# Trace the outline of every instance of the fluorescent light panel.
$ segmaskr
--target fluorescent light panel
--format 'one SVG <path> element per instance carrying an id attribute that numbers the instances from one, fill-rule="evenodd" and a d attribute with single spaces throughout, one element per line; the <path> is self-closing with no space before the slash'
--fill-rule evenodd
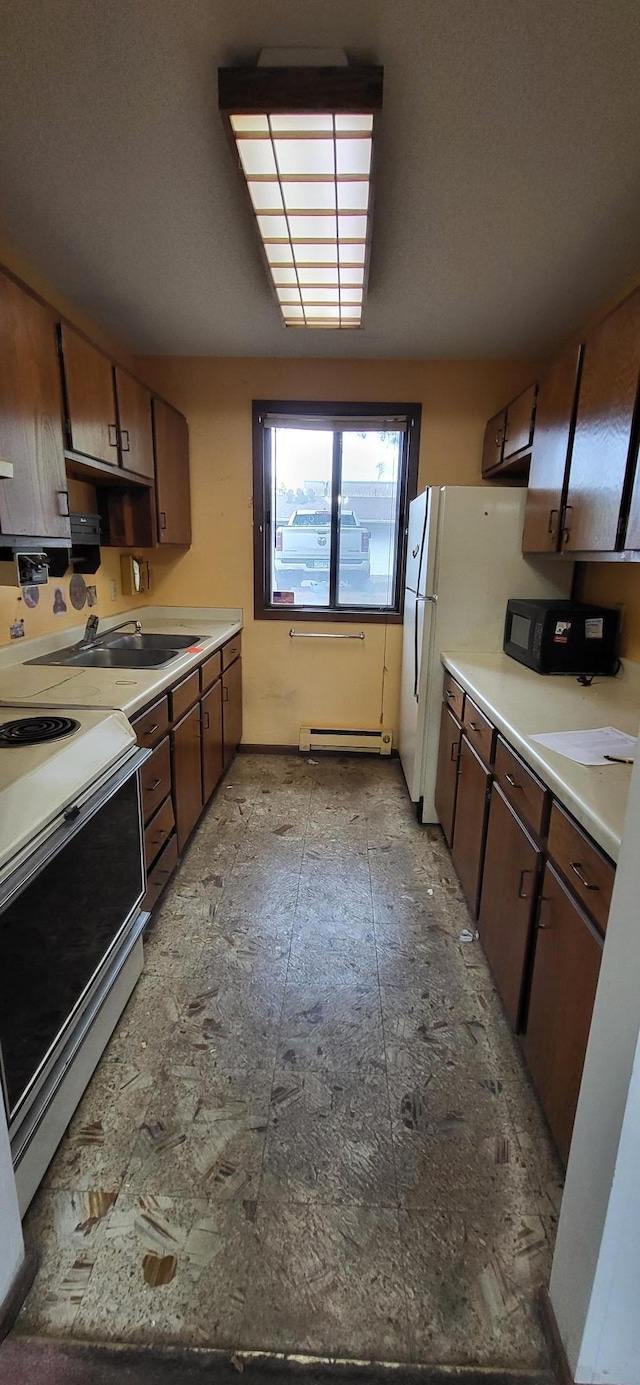
<path id="1" fill-rule="evenodd" d="M 373 115 L 364 113 L 266 113 L 230 114 L 229 118 L 278 301 L 286 326 L 322 328 L 355 328 L 361 325 L 367 247 L 369 236 Z"/>

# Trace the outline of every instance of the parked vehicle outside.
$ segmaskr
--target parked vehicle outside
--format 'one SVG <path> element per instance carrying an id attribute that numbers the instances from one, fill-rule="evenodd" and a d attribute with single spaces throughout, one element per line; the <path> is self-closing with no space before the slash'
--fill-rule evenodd
<path id="1" fill-rule="evenodd" d="M 329 510 L 308 507 L 295 509 L 286 523 L 277 525 L 275 536 L 274 571 L 274 589 L 282 591 L 298 588 L 305 579 L 312 579 L 329 572 L 331 539 Z M 368 583 L 371 575 L 370 560 L 370 533 L 360 522 L 353 510 L 342 510 L 340 514 L 339 537 L 339 579 L 356 579 L 359 586 Z"/>

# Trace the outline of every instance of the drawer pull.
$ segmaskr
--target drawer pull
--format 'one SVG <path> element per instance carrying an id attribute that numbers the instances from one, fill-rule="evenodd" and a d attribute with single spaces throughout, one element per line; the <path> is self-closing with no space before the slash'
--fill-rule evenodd
<path id="1" fill-rule="evenodd" d="M 152 792 L 159 787 L 162 782 L 162 778 L 158 776 L 153 782 L 153 783 L 148 786 L 148 792 Z"/>
<path id="2" fill-rule="evenodd" d="M 525 900 L 530 898 L 530 896 L 524 892 L 524 886 L 525 876 L 534 874 L 532 870 L 524 868 L 520 872 L 518 888 L 518 899 Z"/>
<path id="3" fill-rule="evenodd" d="M 156 723 L 151 726 L 147 728 L 144 734 L 150 735 L 159 730 L 159 725 L 160 724 Z"/>
<path id="4" fill-rule="evenodd" d="M 522 785 L 517 782 L 514 778 L 509 772 L 505 772 L 505 779 L 508 784 L 512 787 L 516 789 L 521 789 Z"/>
<path id="5" fill-rule="evenodd" d="M 459 751 L 459 742 L 457 741 L 451 744 L 451 751 L 450 758 L 452 762 L 456 761 L 458 759 Z"/>
<path id="6" fill-rule="evenodd" d="M 449 699 L 455 699 L 456 695 L 454 691 L 450 690 L 445 690 L 445 696 Z"/>
<path id="7" fill-rule="evenodd" d="M 483 728 L 479 726 L 474 722 L 468 722 L 469 729 L 476 733 L 481 734 Z"/>
<path id="8" fill-rule="evenodd" d="M 572 870 L 578 878 L 583 887 L 590 891 L 598 891 L 600 887 L 596 884 L 593 884 L 588 881 L 583 872 L 581 862 L 569 862 Z"/>

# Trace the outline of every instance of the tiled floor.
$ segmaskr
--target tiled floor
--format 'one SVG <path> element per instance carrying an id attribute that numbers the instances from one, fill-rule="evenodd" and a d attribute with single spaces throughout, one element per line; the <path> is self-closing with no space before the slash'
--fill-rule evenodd
<path id="1" fill-rule="evenodd" d="M 102 1340 L 175 1342 L 436 1363 L 538 1366 L 545 1359 L 534 1306 L 536 1287 L 547 1279 L 561 1185 L 559 1169 L 477 942 L 459 941 L 468 919 L 440 832 L 417 827 L 397 762 L 239 756 L 213 801 L 153 922 L 146 953 L 146 969 L 27 1218 L 26 1233 L 42 1254 L 41 1268 L 20 1320 L 20 1330 Z"/>

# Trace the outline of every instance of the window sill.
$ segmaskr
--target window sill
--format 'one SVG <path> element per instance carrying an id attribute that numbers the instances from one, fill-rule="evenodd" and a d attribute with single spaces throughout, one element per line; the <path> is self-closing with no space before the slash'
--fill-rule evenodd
<path id="1" fill-rule="evenodd" d="M 403 615 L 397 611 L 365 610 L 358 608 L 330 611 L 317 608 L 293 606 L 255 608 L 255 620 L 283 620 L 300 622 L 304 621 L 329 624 L 333 623 L 396 624 L 403 624 Z"/>

